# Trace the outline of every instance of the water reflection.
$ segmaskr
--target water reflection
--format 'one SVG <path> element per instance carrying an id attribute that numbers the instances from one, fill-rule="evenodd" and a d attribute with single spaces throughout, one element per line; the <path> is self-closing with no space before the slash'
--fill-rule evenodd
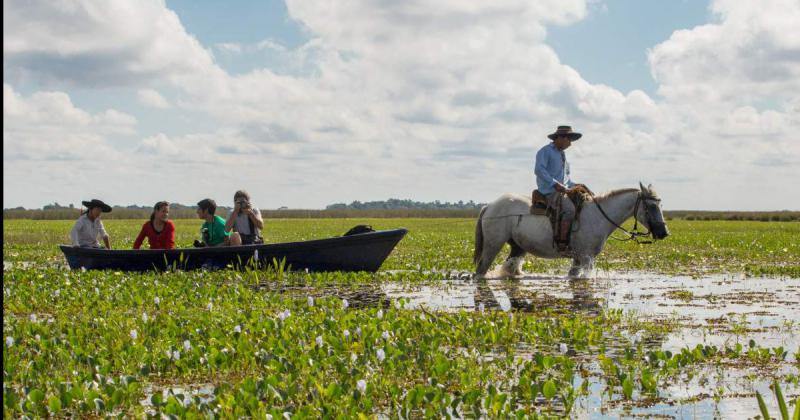
<path id="1" fill-rule="evenodd" d="M 528 285 L 519 279 L 514 279 L 499 281 L 491 281 L 482 279 L 476 281 L 474 289 L 474 308 L 480 308 L 482 303 L 485 308 L 526 312 L 557 311 L 586 313 L 592 315 L 598 315 L 602 310 L 602 301 L 597 295 L 590 281 L 585 279 L 560 280 L 568 282 L 572 297 L 560 297 L 545 293 L 532 293 Z"/>

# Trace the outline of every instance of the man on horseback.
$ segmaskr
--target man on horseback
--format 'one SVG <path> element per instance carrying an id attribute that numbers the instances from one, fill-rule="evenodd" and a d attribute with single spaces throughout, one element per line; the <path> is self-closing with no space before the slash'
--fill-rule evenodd
<path id="1" fill-rule="evenodd" d="M 558 235 L 556 242 L 559 251 L 563 252 L 568 251 L 570 227 L 575 216 L 575 206 L 567 195 L 577 191 L 588 191 L 584 185 L 574 183 L 570 178 L 570 167 L 564 151 L 570 147 L 571 143 L 578 140 L 583 134 L 574 132 L 570 126 L 559 126 L 555 132 L 546 136 L 553 141 L 539 150 L 536 155 L 535 170 L 538 192 L 545 196 L 549 208 L 560 210 L 557 216 L 560 221 L 557 225 Z"/>

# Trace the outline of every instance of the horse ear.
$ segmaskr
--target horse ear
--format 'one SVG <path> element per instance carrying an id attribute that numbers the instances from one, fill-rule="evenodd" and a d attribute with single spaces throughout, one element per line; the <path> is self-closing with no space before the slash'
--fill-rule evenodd
<path id="1" fill-rule="evenodd" d="M 647 188 L 647 190 L 652 191 L 652 184 L 649 184 Z"/>
<path id="2" fill-rule="evenodd" d="M 641 191 L 644 191 L 642 192 L 646 191 L 646 189 L 640 180 L 640 187 Z"/>

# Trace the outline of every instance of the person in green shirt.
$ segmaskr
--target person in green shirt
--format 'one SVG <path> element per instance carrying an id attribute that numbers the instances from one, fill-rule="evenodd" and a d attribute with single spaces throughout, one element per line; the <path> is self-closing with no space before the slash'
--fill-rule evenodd
<path id="1" fill-rule="evenodd" d="M 206 221 L 201 228 L 201 234 L 203 239 L 203 243 L 207 246 L 236 246 L 241 245 L 241 239 L 238 233 L 226 231 L 225 225 L 226 221 L 222 217 L 215 215 L 216 207 L 215 201 L 211 199 L 204 199 L 197 203 L 198 207 L 197 213 L 199 218 Z"/>

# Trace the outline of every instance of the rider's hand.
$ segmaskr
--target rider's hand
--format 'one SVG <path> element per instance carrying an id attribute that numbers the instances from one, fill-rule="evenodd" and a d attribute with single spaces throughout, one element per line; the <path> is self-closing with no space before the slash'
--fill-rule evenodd
<path id="1" fill-rule="evenodd" d="M 557 192 L 561 193 L 565 193 L 569 192 L 569 190 L 559 183 L 554 184 L 554 188 Z"/>

